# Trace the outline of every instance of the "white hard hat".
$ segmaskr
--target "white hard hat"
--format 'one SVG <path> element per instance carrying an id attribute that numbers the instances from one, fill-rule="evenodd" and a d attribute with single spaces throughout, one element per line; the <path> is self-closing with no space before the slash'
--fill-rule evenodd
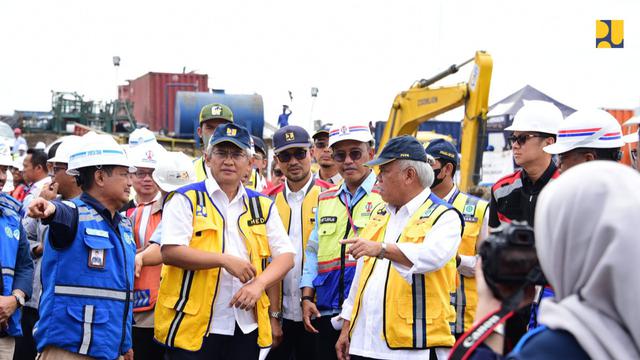
<path id="1" fill-rule="evenodd" d="M 8 167 L 13 166 L 13 159 L 11 155 L 11 147 L 8 142 L 2 141 L 0 141 L 0 165 L 2 166 L 6 166 Z"/>
<path id="2" fill-rule="evenodd" d="M 146 168 L 151 168 L 155 169 L 162 158 L 164 162 L 164 157 L 167 151 L 160 145 L 154 141 L 154 142 L 144 144 L 137 146 L 133 148 L 129 148 L 127 154 L 132 163 L 132 166 Z"/>
<path id="3" fill-rule="evenodd" d="M 19 143 L 18 150 L 21 151 L 27 151 L 28 149 L 26 144 L 22 143 L 20 145 Z"/>
<path id="4" fill-rule="evenodd" d="M 133 131 L 129 136 L 129 140 L 128 142 L 130 147 L 134 147 L 148 143 L 156 142 L 156 137 L 151 131 L 146 128 L 141 128 Z"/>
<path id="5" fill-rule="evenodd" d="M 545 147 L 544 151 L 551 154 L 561 154 L 577 148 L 593 148 L 610 149 L 619 148 L 623 146 L 621 126 L 613 116 L 604 110 L 596 109 L 588 109 L 586 110 L 578 110 L 566 118 L 562 123 L 558 130 L 556 143 Z"/>
<path id="6" fill-rule="evenodd" d="M 11 166 L 17 169 L 19 170 L 17 171 L 23 171 L 24 169 L 24 163 L 23 165 L 24 158 L 19 158 L 14 160 L 12 165 Z"/>
<path id="7" fill-rule="evenodd" d="M 47 160 L 47 162 L 54 163 L 68 163 L 71 153 L 82 137 L 74 135 L 70 135 L 61 139 L 60 144 L 56 150 L 55 156 Z"/>
<path id="8" fill-rule="evenodd" d="M 640 123 L 640 114 L 639 114 L 632 117 L 623 123 L 623 126 L 628 126 L 639 125 Z"/>
<path id="9" fill-rule="evenodd" d="M 46 148 L 46 144 L 44 142 L 40 141 L 38 142 L 37 142 L 34 148 L 34 149 L 39 150 L 43 150 L 43 152 Z"/>
<path id="10" fill-rule="evenodd" d="M 556 134 L 557 128 L 563 120 L 562 112 L 552 103 L 544 101 L 533 100 L 531 101 L 525 101 L 523 106 L 515 115 L 512 125 L 504 129 L 506 131 L 525 131 L 538 132 L 550 134 Z"/>
<path id="11" fill-rule="evenodd" d="M 152 178 L 161 189 L 166 192 L 170 192 L 196 181 L 197 180 L 191 158 L 180 152 L 167 152 L 157 166 L 152 174 Z"/>
<path id="12" fill-rule="evenodd" d="M 127 157 L 125 152 L 112 136 L 108 135 L 100 135 L 93 133 L 88 133 L 78 140 L 76 145 L 72 149 L 68 164 L 68 174 L 75 175 L 74 173 L 69 171 L 92 166 L 108 165 L 125 166 L 130 168 L 129 171 L 135 171 Z"/>
<path id="13" fill-rule="evenodd" d="M 346 140 L 353 140 L 367 143 L 374 141 L 373 137 L 368 126 L 349 126 L 343 125 L 345 126 L 334 126 L 330 128 L 329 135 L 329 146 L 332 146 L 338 142 Z"/>
<path id="14" fill-rule="evenodd" d="M 634 132 L 630 134 L 628 134 L 623 136 L 623 141 L 628 144 L 635 143 L 640 141 L 640 135 L 638 132 Z"/>

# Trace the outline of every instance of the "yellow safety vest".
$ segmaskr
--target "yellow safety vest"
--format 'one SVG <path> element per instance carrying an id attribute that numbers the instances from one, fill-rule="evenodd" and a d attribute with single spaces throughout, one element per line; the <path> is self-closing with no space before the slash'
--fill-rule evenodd
<path id="1" fill-rule="evenodd" d="M 250 189 L 255 191 L 258 183 L 258 173 L 256 169 L 252 169 L 250 175 L 249 174 L 249 179 L 245 185 L 244 183 L 244 185 L 246 189 Z"/>
<path id="2" fill-rule="evenodd" d="M 476 256 L 476 246 L 488 207 L 488 202 L 476 197 L 458 191 L 449 201 L 463 216 L 465 223 L 464 231 L 458 253 L 459 255 Z M 456 309 L 456 317 L 455 334 L 462 334 L 472 327 L 476 311 L 478 299 L 476 282 L 475 278 L 467 278 L 458 273 L 455 300 L 454 305 Z"/>
<path id="3" fill-rule="evenodd" d="M 383 318 L 383 335 L 388 347 L 392 349 L 424 349 L 434 347 L 451 347 L 456 340 L 451 332 L 451 326 L 455 320 L 455 311 L 450 302 L 451 290 L 455 287 L 456 267 L 455 256 L 440 269 L 424 274 L 415 274 L 411 285 L 406 281 L 390 263 L 387 269 L 384 299 Z M 399 238 L 397 243 L 423 243 L 426 235 L 444 212 L 453 209 L 450 205 L 431 194 L 410 219 Z M 378 259 L 373 257 L 366 257 L 364 262 L 354 303 L 350 326 L 350 337 L 358 318 L 358 314 L 361 308 L 361 297 Z M 361 237 L 383 243 L 389 216 L 387 209 L 380 209 L 372 217 L 368 225 L 362 232 Z M 381 306 L 378 304 L 370 304 L 370 306 Z"/>
<path id="4" fill-rule="evenodd" d="M 207 175 L 205 169 L 206 164 L 205 164 L 203 156 L 201 156 L 193 161 L 194 168 L 195 170 L 196 178 L 198 182 L 203 181 L 207 178 Z"/>
<path id="5" fill-rule="evenodd" d="M 352 209 L 351 214 L 347 213 L 347 207 L 344 201 L 344 195 L 338 197 L 339 187 L 320 193 L 318 208 L 318 248 L 317 252 L 318 270 L 318 275 L 314 281 L 314 287 L 316 291 L 317 306 L 321 310 L 336 310 L 341 308 L 342 303 L 347 296 L 355 271 L 356 261 L 345 254 L 348 246 L 340 244 L 340 240 L 355 237 L 354 232 L 349 220 L 351 215 L 358 237 L 360 232 L 367 224 L 372 213 L 379 207 L 384 206 L 384 202 L 376 190 L 364 196 L 355 204 L 350 204 Z"/>
<path id="6" fill-rule="evenodd" d="M 155 314 L 155 329 L 154 336 L 157 341 L 169 347 L 193 351 L 199 350 L 212 322 L 213 307 L 218 293 L 218 284 L 221 268 L 192 271 L 169 265 L 164 265 Z M 210 252 L 223 253 L 225 248 L 224 231 L 225 226 L 224 219 L 210 199 L 203 182 L 199 182 L 176 191 L 189 198 L 193 209 L 193 235 L 189 247 Z M 250 260 L 259 276 L 266 267 L 270 252 L 266 224 L 272 200 L 247 189 L 248 198 L 244 198 L 245 211 L 238 220 L 240 235 L 245 241 Z M 258 325 L 258 346 L 269 347 L 272 342 L 272 337 L 268 309 L 270 304 L 267 295 L 263 292 L 254 309 L 255 315 Z M 176 196 L 174 192 L 168 196 Z"/>

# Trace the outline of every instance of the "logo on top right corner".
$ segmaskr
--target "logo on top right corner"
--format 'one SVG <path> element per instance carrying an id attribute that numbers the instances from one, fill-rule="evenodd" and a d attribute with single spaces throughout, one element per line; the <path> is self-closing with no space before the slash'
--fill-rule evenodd
<path id="1" fill-rule="evenodd" d="M 624 20 L 596 20 L 596 48 L 624 48 Z"/>

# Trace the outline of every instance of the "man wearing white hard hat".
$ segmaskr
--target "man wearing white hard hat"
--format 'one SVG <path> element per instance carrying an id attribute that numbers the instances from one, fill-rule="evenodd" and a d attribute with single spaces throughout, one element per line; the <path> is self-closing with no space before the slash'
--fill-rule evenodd
<path id="1" fill-rule="evenodd" d="M 0 228 L 2 232 L 0 244 L 0 262 L 2 269 L 2 280 L 0 290 L 0 359 L 13 359 L 16 338 L 23 335 L 21 324 L 22 307 L 31 295 L 32 291 L 33 269 L 33 263 L 29 254 L 29 246 L 25 232 L 21 224 L 21 216 L 3 201 L 0 205 Z M 12 164 L 11 150 L 9 145 L 5 143 L 0 143 L 0 189 L 7 180 L 7 170 Z M 0 193 L 0 198 L 10 198 L 7 194 Z"/>
<path id="2" fill-rule="evenodd" d="M 357 237 L 361 229 L 366 225 L 373 210 L 383 202 L 377 190 L 373 190 L 377 175 L 365 164 L 374 158 L 373 138 L 368 126 L 335 126 L 329 132 L 329 145 L 332 149 L 332 157 L 338 165 L 339 172 L 344 180 L 342 184 L 320 194 L 316 216 L 315 226 L 308 240 L 301 281 L 303 318 L 306 330 L 318 334 L 318 347 L 316 354 L 318 359 L 337 359 L 335 344 L 340 334 L 340 325 L 330 320 L 340 314 L 343 302 L 347 299 L 356 268 L 356 260 L 347 254 L 348 245 L 339 243 L 342 240 Z M 316 317 L 315 322 L 311 322 L 312 317 Z"/>
<path id="3" fill-rule="evenodd" d="M 563 172 L 574 166 L 585 162 L 597 160 L 606 160 L 619 161 L 621 157 L 621 148 L 624 144 L 621 127 L 618 121 L 609 113 L 600 109 L 587 109 L 577 111 L 567 117 L 558 128 L 557 139 L 556 143 L 545 147 L 544 151 L 553 155 L 558 155 L 560 172 Z"/>
<path id="4" fill-rule="evenodd" d="M 136 208 L 145 204 L 149 205 L 159 200 L 160 193 L 158 187 L 153 181 L 152 174 L 159 160 L 166 152 L 165 148 L 155 142 L 146 143 L 127 150 L 128 157 L 132 160 L 132 165 L 136 167 L 136 171 L 133 175 L 132 180 L 132 185 L 135 195 L 120 211 L 124 213 L 127 217 L 131 217 L 131 215 Z"/>
<path id="5" fill-rule="evenodd" d="M 78 140 L 69 158 L 67 173 L 76 177 L 83 191 L 80 196 L 69 201 L 50 201 L 40 198 L 33 200 L 28 209 L 28 216 L 42 219 L 43 224 L 50 225 L 42 261 L 42 292 L 39 311 L 40 318 L 34 330 L 34 338 L 42 359 L 67 358 L 78 355 L 102 359 L 133 358 L 131 335 L 135 245 L 130 221 L 119 214 L 118 210 L 128 201 L 131 185 L 130 172 L 135 170 L 123 150 L 110 135 L 98 135 L 89 133 Z"/>
<path id="6" fill-rule="evenodd" d="M 130 148 L 134 148 L 138 146 L 150 144 L 157 143 L 157 138 L 156 140 L 155 134 L 146 128 L 139 128 L 141 129 L 136 129 L 130 133 L 129 137 L 128 142 Z"/>
<path id="7" fill-rule="evenodd" d="M 500 179 L 492 186 L 489 219 L 489 226 L 495 229 L 506 223 L 514 221 L 525 221 L 533 226 L 536 201 L 539 193 L 550 180 L 557 177 L 559 173 L 551 155 L 543 151 L 544 147 L 555 143 L 555 138 L 558 127 L 563 120 L 563 116 L 560 110 L 552 103 L 541 101 L 525 101 L 524 105 L 515 115 L 512 125 L 504 130 L 513 132 L 509 139 L 513 150 L 514 162 L 520 169 Z"/>
<path id="8" fill-rule="evenodd" d="M 28 191 L 27 186 L 23 178 L 23 164 L 22 160 L 14 160 L 12 165 L 10 169 L 12 175 L 13 185 L 13 189 L 10 193 L 11 196 L 18 201 L 22 201 L 26 195 Z"/>

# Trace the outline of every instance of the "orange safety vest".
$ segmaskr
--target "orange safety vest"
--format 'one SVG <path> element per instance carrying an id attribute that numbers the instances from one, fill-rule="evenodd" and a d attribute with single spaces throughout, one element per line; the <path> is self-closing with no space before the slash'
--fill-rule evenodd
<path id="1" fill-rule="evenodd" d="M 151 237 L 161 220 L 162 214 L 162 208 L 159 200 L 150 203 L 140 204 L 139 203 L 129 218 L 132 220 L 134 237 L 136 244 L 137 252 L 141 252 L 149 245 L 149 241 Z M 133 299 L 134 312 L 139 312 L 148 311 L 153 309 L 157 300 L 160 283 L 160 279 L 162 264 L 152 266 L 144 266 L 141 270 L 140 277 L 135 279 Z"/>

